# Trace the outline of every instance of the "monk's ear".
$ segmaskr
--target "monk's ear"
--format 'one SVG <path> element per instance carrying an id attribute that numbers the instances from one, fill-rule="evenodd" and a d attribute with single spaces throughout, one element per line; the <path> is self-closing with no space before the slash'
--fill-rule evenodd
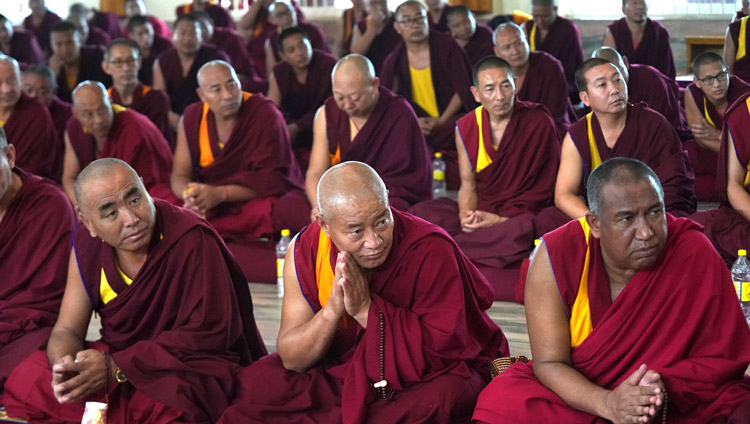
<path id="1" fill-rule="evenodd" d="M 579 97 L 583 103 L 587 106 L 590 106 L 588 95 L 588 93 L 584 91 L 580 91 L 579 93 Z"/>
<path id="2" fill-rule="evenodd" d="M 585 219 L 591 230 L 591 235 L 598 239 L 600 235 L 600 222 L 597 216 L 592 212 L 590 211 L 585 214 Z"/>
<path id="3" fill-rule="evenodd" d="M 326 220 L 322 213 L 318 212 L 315 216 L 315 220 L 316 222 L 330 238 L 330 230 L 329 232 L 330 227 L 329 223 Z"/>
<path id="4" fill-rule="evenodd" d="M 112 75 L 111 70 L 109 64 L 106 60 L 103 60 L 101 63 L 102 69 L 106 74 L 111 76 Z"/>
<path id="5" fill-rule="evenodd" d="M 205 103 L 206 101 L 204 97 L 204 95 L 202 90 L 200 87 L 196 89 L 196 92 L 200 100 Z"/>
<path id="6" fill-rule="evenodd" d="M 479 104 L 481 104 L 481 101 L 478 95 L 478 90 L 474 85 L 470 86 L 471 93 L 473 94 L 475 101 Z"/>
<path id="7" fill-rule="evenodd" d="M 77 205 L 76 209 L 76 213 L 79 221 L 84 224 L 85 228 L 86 227 L 90 234 L 92 238 L 96 238 L 97 236 L 96 232 L 90 220 L 82 210 Z"/>
<path id="8" fill-rule="evenodd" d="M 16 152 L 15 148 L 13 144 L 8 144 L 5 149 L 5 155 L 7 159 L 9 166 L 10 169 L 14 169 L 15 165 L 16 156 Z"/>
<path id="9" fill-rule="evenodd" d="M 372 81 L 372 87 L 375 91 L 376 90 L 379 88 L 380 84 L 380 80 L 378 77 L 374 77 Z"/>

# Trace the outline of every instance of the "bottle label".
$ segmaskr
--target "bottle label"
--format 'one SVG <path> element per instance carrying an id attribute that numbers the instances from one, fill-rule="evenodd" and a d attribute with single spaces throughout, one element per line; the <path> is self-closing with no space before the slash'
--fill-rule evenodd
<path id="1" fill-rule="evenodd" d="M 740 298 L 742 302 L 750 302 L 750 282 L 742 282 L 741 285 L 741 298 Z"/>
<path id="2" fill-rule="evenodd" d="M 283 277 L 283 273 L 284 263 L 285 259 L 283 259 L 277 258 L 276 262 L 277 266 L 277 278 L 281 278 Z"/>
<path id="3" fill-rule="evenodd" d="M 433 180 L 443 181 L 445 179 L 445 175 L 444 171 L 437 170 L 433 170 Z"/>

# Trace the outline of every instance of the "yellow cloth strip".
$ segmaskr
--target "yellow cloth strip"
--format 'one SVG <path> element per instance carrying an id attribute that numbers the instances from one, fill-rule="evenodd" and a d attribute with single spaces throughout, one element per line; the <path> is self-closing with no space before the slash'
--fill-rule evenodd
<path id="1" fill-rule="evenodd" d="M 475 109 L 475 113 L 476 117 L 479 134 L 477 162 L 476 165 L 476 171 L 477 173 L 481 171 L 492 163 L 492 159 L 487 153 L 485 147 L 482 128 L 483 124 L 483 106 L 479 106 L 479 107 Z"/>
<path id="2" fill-rule="evenodd" d="M 529 39 L 530 51 L 536 51 L 535 41 L 535 37 L 537 26 L 534 22 L 532 26 Z"/>
<path id="3" fill-rule="evenodd" d="M 316 261 L 316 282 L 318 289 L 318 296 L 321 307 L 325 306 L 331 294 L 332 287 L 334 280 L 334 272 L 330 264 L 330 256 L 332 243 L 331 240 L 321 228 L 319 235 L 319 240 Z"/>
<path id="4" fill-rule="evenodd" d="M 745 178 L 744 185 L 746 188 L 750 183 L 750 163 L 748 163 L 746 167 L 747 170 Z M 746 105 L 749 115 L 750 113 L 750 98 L 749 96 L 746 100 Z"/>
<path id="5" fill-rule="evenodd" d="M 435 93 L 430 67 L 420 70 L 418 70 L 410 66 L 410 74 L 412 82 L 412 97 L 415 103 L 421 107 L 432 117 L 439 117 L 439 113 Z"/>
<path id="6" fill-rule="evenodd" d="M 590 229 L 584 217 L 579 219 L 583 231 L 585 236 L 587 247 L 584 264 L 578 291 L 575 301 L 571 310 L 570 325 L 571 347 L 577 347 L 584 341 L 593 330 L 588 293 L 588 273 L 590 261 L 590 247 L 589 243 L 590 233 Z"/>
<path id="7" fill-rule="evenodd" d="M 748 18 L 747 16 L 741 19 L 740 30 L 738 37 L 738 46 L 736 56 L 736 60 L 739 60 L 745 57 L 746 53 L 746 30 Z"/>
<path id="8" fill-rule="evenodd" d="M 704 94 L 704 114 L 707 121 L 710 125 L 716 128 L 716 125 L 712 120 L 708 112 L 707 107 L 707 99 Z"/>
<path id="9" fill-rule="evenodd" d="M 204 102 L 202 115 L 199 128 L 199 148 L 200 154 L 199 163 L 201 167 L 205 167 L 211 165 L 215 159 L 210 144 L 209 132 L 208 129 L 207 116 L 210 109 L 207 103 Z M 251 93 L 243 92 L 243 102 L 248 100 L 252 95 Z M 219 143 L 220 150 L 223 149 L 224 145 L 223 143 Z"/>
<path id="10" fill-rule="evenodd" d="M 602 162 L 600 155 L 598 151 L 593 133 L 591 120 L 592 118 L 593 112 L 590 112 L 586 117 L 587 121 L 588 139 L 590 149 L 591 161 L 591 168 L 589 172 L 593 172 Z"/>
<path id="11" fill-rule="evenodd" d="M 101 271 L 100 282 L 100 296 L 103 303 L 105 304 L 117 297 L 117 293 L 115 293 L 108 282 L 104 269 L 102 267 Z M 133 280 L 123 273 L 123 272 L 118 266 L 118 271 L 125 284 L 129 286 L 131 285 Z"/>

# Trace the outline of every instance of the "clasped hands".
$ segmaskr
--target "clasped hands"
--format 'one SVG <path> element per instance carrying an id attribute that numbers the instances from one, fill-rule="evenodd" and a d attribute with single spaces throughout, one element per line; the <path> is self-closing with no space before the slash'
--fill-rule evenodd
<path id="1" fill-rule="evenodd" d="M 340 252 L 337 257 L 334 274 L 334 281 L 332 286 L 331 295 L 324 308 L 334 315 L 331 316 L 337 321 L 346 314 L 355 319 L 363 328 L 367 328 L 367 319 L 372 299 L 370 295 L 369 282 L 362 269 L 356 262 L 350 253 L 346 252 Z"/>
<path id="2" fill-rule="evenodd" d="M 460 218 L 460 224 L 463 231 L 468 233 L 479 229 L 488 227 L 497 224 L 506 220 L 506 218 L 493 213 L 479 210 L 475 210 L 471 211 L 468 211 L 464 216 Z"/>
<path id="3" fill-rule="evenodd" d="M 200 183 L 190 182 L 182 195 L 185 208 L 192 210 L 201 216 L 205 216 L 206 212 L 225 201 L 226 192 L 221 186 L 213 186 Z"/>
<path id="4" fill-rule="evenodd" d="M 606 417 L 615 423 L 652 423 L 664 406 L 666 391 L 661 377 L 656 371 L 647 369 L 647 365 L 643 364 L 635 371 L 629 377 L 613 390 L 607 392 L 604 401 L 608 413 Z"/>
<path id="5" fill-rule="evenodd" d="M 58 359 L 52 366 L 52 379 L 51 384 L 54 396 L 59 403 L 71 403 L 85 398 L 92 394 L 103 391 L 111 377 L 107 371 L 113 369 L 111 363 L 107 365 L 106 361 L 111 361 L 110 357 L 97 349 L 87 349 L 77 353 L 75 359 L 70 355 L 66 355 Z"/>

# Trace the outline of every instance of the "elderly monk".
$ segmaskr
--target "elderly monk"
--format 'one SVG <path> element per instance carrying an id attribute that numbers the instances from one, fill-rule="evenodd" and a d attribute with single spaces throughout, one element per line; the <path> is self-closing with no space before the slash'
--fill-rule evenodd
<path id="1" fill-rule="evenodd" d="M 533 364 L 516 363 L 498 377 L 481 393 L 473 418 L 478 422 L 653 423 L 668 422 L 694 423 L 743 422 L 750 421 L 750 380 L 742 375 L 750 363 L 750 332 L 740 309 L 729 272 L 695 222 L 665 213 L 664 194 L 656 174 L 640 161 L 627 158 L 609 159 L 593 172 L 586 186 L 591 209 L 585 216 L 545 235 L 533 256 L 528 276 L 525 303 Z"/>
<path id="2" fill-rule="evenodd" d="M 507 301 L 515 299 L 515 288 L 520 262 L 530 254 L 534 244 L 534 214 L 552 204 L 556 172 L 560 157 L 560 145 L 555 122 L 545 107 L 538 104 L 515 100 L 515 89 L 512 68 L 506 61 L 493 55 L 484 59 L 475 67 L 472 93 L 481 106 L 457 121 L 455 137 L 461 181 L 457 202 L 447 198 L 429 200 L 412 207 L 410 212 L 444 228 L 495 288 L 495 299 Z"/>
<path id="3" fill-rule="evenodd" d="M 727 66 L 732 75 L 735 75 L 746 82 L 750 82 L 750 57 L 747 56 L 747 51 L 748 33 L 747 29 L 748 17 L 745 16 L 729 25 L 726 31 L 723 52 L 723 56 Z"/>
<path id="4" fill-rule="evenodd" d="M 367 0 L 367 7 L 368 16 L 358 21 L 355 25 L 349 50 L 352 53 L 360 54 L 366 56 L 372 63 L 375 69 L 377 75 L 381 75 L 383 65 L 387 57 L 391 52 L 394 46 L 400 43 L 403 40 L 396 30 L 394 26 L 395 15 L 389 9 L 387 0 Z"/>
<path id="5" fill-rule="evenodd" d="M 676 73 L 668 32 L 661 24 L 647 17 L 648 7 L 645 0 L 622 0 L 622 11 L 625 16 L 619 20 L 613 22 L 606 28 L 603 40 L 603 45 L 618 50 L 622 55 L 627 57 L 633 63 L 650 65 L 657 69 L 671 79 L 675 79 Z"/>
<path id="6" fill-rule="evenodd" d="M 564 136 L 568 127 L 575 119 L 575 112 L 569 98 L 565 74 L 560 61 L 544 51 L 537 51 L 531 52 L 525 35 L 522 29 L 514 23 L 510 22 L 502 24 L 495 29 L 494 37 L 495 43 L 495 54 L 510 63 L 516 83 L 516 92 L 519 100 L 542 104 L 547 107 L 557 122 L 560 135 Z"/>
<path id="7" fill-rule="evenodd" d="M 397 422 L 468 423 L 478 393 L 486 385 L 487 365 L 494 356 L 509 354 L 504 334 L 484 312 L 492 303 L 492 288 L 444 231 L 436 226 L 389 207 L 387 188 L 374 170 L 361 162 L 346 162 L 329 169 L 319 182 L 317 220 L 295 238 L 288 251 L 283 270 L 285 293 L 277 345 L 278 353 L 261 360 L 239 373 L 240 390 L 232 406 L 225 411 L 219 423 L 311 422 L 330 423 Z"/>
<path id="8" fill-rule="evenodd" d="M 63 21 L 52 26 L 50 38 L 53 53 L 47 62 L 57 76 L 58 89 L 57 94 L 63 101 L 70 102 L 72 91 L 81 81 L 90 80 L 99 81 L 106 85 L 111 85 L 111 78 L 103 72 L 101 65 L 104 53 L 100 47 L 90 46 L 82 46 L 80 35 L 75 26 L 71 22 Z"/>
<path id="9" fill-rule="evenodd" d="M 51 53 L 50 38 L 51 29 L 54 25 L 62 20 L 62 18 L 47 8 L 44 0 L 29 0 L 28 4 L 31 14 L 24 19 L 23 24 L 24 29 L 35 35 L 40 46 L 47 55 Z"/>
<path id="10" fill-rule="evenodd" d="M 716 182 L 720 145 L 720 137 L 727 109 L 736 101 L 750 90 L 750 86 L 737 76 L 730 75 L 721 55 L 715 52 L 707 51 L 696 56 L 692 63 L 694 75 L 693 83 L 686 88 L 684 99 L 687 119 L 694 139 L 684 144 L 696 176 L 696 194 L 699 200 L 716 201 L 720 199 L 726 187 L 717 187 Z"/>
<path id="11" fill-rule="evenodd" d="M 139 15 L 128 18 L 126 29 L 128 38 L 134 41 L 138 45 L 142 64 L 138 74 L 138 78 L 144 85 L 151 85 L 153 82 L 153 65 L 159 55 L 173 47 L 171 39 L 155 34 L 153 26 L 147 17 Z"/>
<path id="12" fill-rule="evenodd" d="M 531 0 L 533 21 L 527 21 L 524 25 L 525 34 L 530 46 L 530 51 L 545 51 L 560 61 L 566 77 L 571 101 L 575 104 L 579 103 L 578 92 L 575 82 L 575 71 L 583 61 L 583 53 L 581 36 L 578 27 L 571 21 L 558 15 L 555 0 Z"/>
<path id="13" fill-rule="evenodd" d="M 69 14 L 79 15 L 84 17 L 88 20 L 89 26 L 99 28 L 109 35 L 112 40 L 122 36 L 118 15 L 116 13 L 104 11 L 96 10 L 81 3 L 75 3 L 69 7 Z"/>
<path id="14" fill-rule="evenodd" d="M 298 19 L 296 10 L 290 3 L 285 0 L 277 0 L 270 4 L 268 8 L 270 21 L 277 27 L 277 31 L 272 34 L 266 41 L 264 46 L 265 54 L 265 63 L 267 74 L 271 73 L 275 64 L 280 60 L 278 37 L 281 31 L 291 27 L 300 27 L 308 34 L 312 47 L 316 49 L 330 53 L 331 51 L 326 38 L 322 30 L 312 23 L 301 21 Z"/>
<path id="15" fill-rule="evenodd" d="M 143 84 L 138 80 L 139 69 L 142 65 L 139 48 L 133 41 L 120 38 L 110 43 L 107 47 L 102 65 L 104 72 L 112 77 L 113 85 L 107 90 L 112 103 L 130 108 L 146 116 L 159 130 L 168 142 L 172 145 L 173 135 L 168 121 L 169 99 L 165 93 Z"/>
<path id="16" fill-rule="evenodd" d="M 34 35 L 22 29 L 14 29 L 12 22 L 5 16 L 0 13 L 0 53 L 13 57 L 23 66 L 45 62 L 45 55 L 41 48 Z"/>
<path id="17" fill-rule="evenodd" d="M 63 146 L 60 142 L 52 118 L 44 105 L 40 102 L 23 93 L 20 69 L 16 60 L 0 53 L 0 125 L 4 130 L 9 143 L 15 146 L 15 161 L 17 165 L 26 171 L 59 182 L 62 168 Z"/>
<path id="18" fill-rule="evenodd" d="M 427 23 L 427 13 L 423 5 L 415 0 L 408 0 L 400 5 L 395 12 L 396 19 L 393 26 L 403 39 L 393 50 L 386 60 L 381 77 L 384 86 L 407 99 L 419 118 L 419 124 L 431 150 L 435 152 L 441 152 L 446 165 L 446 180 L 448 189 L 457 189 L 459 185 L 457 158 L 454 136 L 455 121 L 465 113 L 474 109 L 476 105 L 470 91 L 471 79 L 471 68 L 466 54 L 458 43 L 448 35 L 435 31 L 431 31 Z"/>
<path id="19" fill-rule="evenodd" d="M 284 30 L 277 39 L 282 61 L 276 64 L 269 78 L 269 91 L 268 96 L 281 110 L 284 116 L 292 146 L 304 173 L 307 169 L 313 138 L 313 120 L 318 109 L 332 93 L 331 73 L 336 63 L 336 59 L 324 51 L 312 49 L 308 36 L 301 27 L 291 27 Z"/>
<path id="20" fill-rule="evenodd" d="M 142 16 L 146 17 L 153 27 L 154 34 L 169 39 L 173 36 L 168 25 L 161 19 L 153 15 L 147 14 L 147 10 L 143 0 L 125 0 L 124 5 L 125 11 L 125 15 L 127 18 L 131 18 L 135 16 Z"/>
<path id="21" fill-rule="evenodd" d="M 242 92 L 237 75 L 227 62 L 213 61 L 204 65 L 198 72 L 198 94 L 202 101 L 187 108 L 180 124 L 171 179 L 171 189 L 177 201 L 207 219 L 222 237 L 243 267 L 247 281 L 274 282 L 273 247 L 255 240 L 273 234 L 272 211 L 278 197 L 291 190 L 302 186 L 302 177 L 292 154 L 283 118 L 274 104 L 261 94 Z M 264 246 L 268 248 L 258 253 L 259 248 Z"/>
<path id="22" fill-rule="evenodd" d="M 75 90 L 73 96 L 73 118 L 68 122 L 65 135 L 65 148 L 62 183 L 64 189 L 71 201 L 75 203 L 74 183 L 81 170 L 96 159 L 109 157 L 123 160 L 137 170 L 145 186 L 150 189 L 158 184 L 169 182 L 169 173 L 172 166 L 172 155 L 166 140 L 159 130 L 143 115 L 134 111 L 112 103 L 103 85 L 95 81 L 83 81 Z"/>
<path id="23" fill-rule="evenodd" d="M 176 8 L 176 13 L 177 19 L 185 15 L 195 11 L 204 11 L 210 15 L 216 27 L 222 27 L 235 29 L 236 25 L 233 19 L 227 10 L 219 4 L 216 4 L 208 0 L 193 0 L 192 2 L 181 5 Z"/>
<path id="24" fill-rule="evenodd" d="M 89 25 L 88 21 L 84 15 L 70 13 L 65 20 L 75 25 L 79 33 L 79 37 L 83 45 L 105 48 L 112 41 L 112 37 L 102 29 L 95 27 Z"/>
<path id="25" fill-rule="evenodd" d="M 560 226 L 572 219 L 578 219 L 590 211 L 584 200 L 584 187 L 592 171 L 607 159 L 620 156 L 638 159 L 651 167 L 659 178 L 664 189 L 664 200 L 667 211 L 677 216 L 686 216 L 696 211 L 696 199 L 694 193 L 694 175 L 679 137 L 663 116 L 642 104 L 629 104 L 627 87 L 617 67 L 604 59 L 593 58 L 585 61 L 576 73 L 576 79 L 582 101 L 593 110 L 573 125 L 563 141 L 560 164 L 555 185 L 555 207 L 545 209 L 536 218 L 536 231 L 539 236 Z"/>
<path id="26" fill-rule="evenodd" d="M 57 87 L 56 76 L 50 67 L 44 64 L 37 64 L 29 67 L 24 70 L 22 78 L 22 87 L 23 91 L 28 97 L 37 99 L 46 106 L 48 111 L 51 116 L 57 134 L 60 158 L 58 164 L 59 172 L 62 173 L 62 157 L 64 150 L 64 135 L 68 120 L 72 117 L 72 105 L 59 99 L 56 95 Z"/>
<path id="27" fill-rule="evenodd" d="M 215 47 L 203 44 L 203 36 L 198 18 L 191 14 L 186 14 L 179 17 L 175 23 L 174 40 L 174 47 L 161 54 L 153 64 L 153 88 L 163 91 L 170 97 L 171 105 L 169 116 L 170 125 L 176 130 L 181 116 L 187 106 L 200 100 L 196 91 L 198 87 L 197 74 L 198 70 L 206 63 L 213 60 L 223 60 L 229 62 L 229 57 L 222 51 Z"/>
<path id="28" fill-rule="evenodd" d="M 445 12 L 446 16 L 447 25 L 451 35 L 461 46 L 467 54 L 471 65 L 474 66 L 481 60 L 486 57 L 494 54 L 494 47 L 492 30 L 488 27 L 484 25 L 477 25 L 473 12 L 468 7 L 461 5 L 451 7 Z"/>
<path id="29" fill-rule="evenodd" d="M 65 285 L 65 269 L 70 250 L 69 240 L 75 221 L 75 216 L 68 200 L 59 188 L 50 181 L 26 172 L 16 167 L 14 145 L 8 144 L 4 131 L 0 128 L 0 254 L 4 258 L 0 263 L 0 272 L 3 276 L 3 283 L 0 287 L 0 404 L 2 404 L 4 382 L 13 369 L 34 351 L 44 347 L 57 317 Z"/>
<path id="30" fill-rule="evenodd" d="M 315 116 L 313 145 L 305 182 L 306 199 L 298 192 L 292 192 L 281 199 L 275 213 L 277 227 L 298 230 L 315 220 L 319 210 L 310 206 L 317 205 L 318 192 L 317 187 L 322 176 L 331 166 L 348 161 L 358 161 L 366 163 L 378 172 L 388 188 L 389 204 L 402 211 L 419 202 L 431 198 L 430 160 L 425 141 L 414 113 L 403 98 L 382 87 L 369 60 L 362 55 L 350 54 L 338 62 L 332 75 L 333 97 L 328 99 Z"/>
<path id="31" fill-rule="evenodd" d="M 430 30 L 439 32 L 449 34 L 450 32 L 447 22 L 447 13 L 451 7 L 446 0 L 426 0 L 427 11 Z"/>
<path id="32" fill-rule="evenodd" d="M 250 293 L 239 267 L 212 227 L 193 213 L 150 197 L 137 173 L 124 162 L 110 157 L 93 162 L 84 169 L 76 181 L 78 216 L 83 224 L 74 230 L 68 269 L 68 280 L 59 315 L 45 352 L 36 352 L 16 368 L 6 384 L 5 405 L 10 415 L 48 422 L 76 422 L 83 415 L 85 401 L 108 401 L 107 423 L 149 422 L 154 423 L 179 422 L 205 423 L 215 422 L 234 394 L 234 374 L 238 368 L 264 355 L 265 348 L 254 321 Z M 95 311 L 101 318 L 101 341 L 94 343 L 84 342 L 91 315 Z"/>

